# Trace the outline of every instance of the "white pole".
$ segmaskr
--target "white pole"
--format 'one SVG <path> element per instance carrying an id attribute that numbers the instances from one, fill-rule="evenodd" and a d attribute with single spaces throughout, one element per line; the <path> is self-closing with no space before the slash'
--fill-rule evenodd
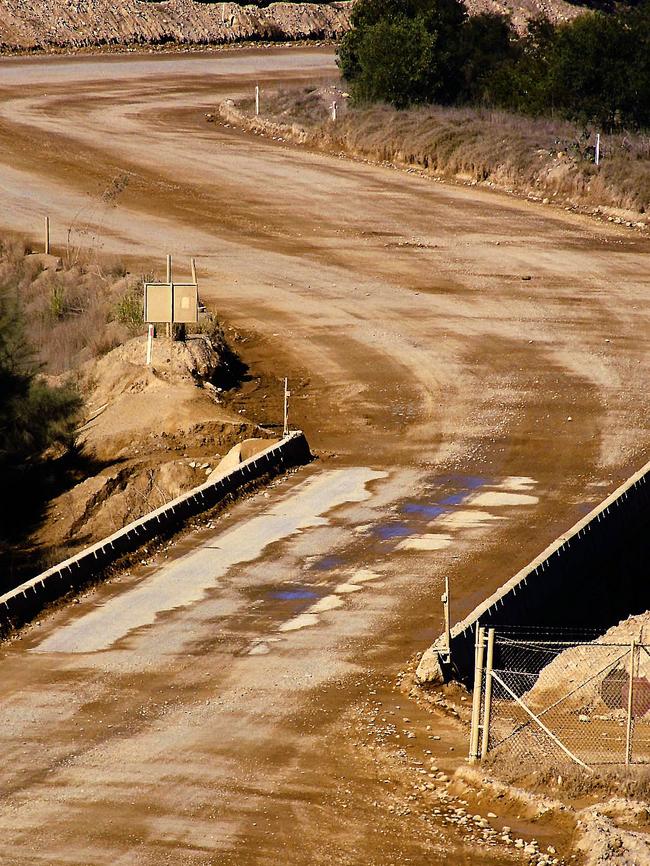
<path id="1" fill-rule="evenodd" d="M 286 377 L 284 380 L 284 402 L 283 425 L 283 435 L 285 438 L 288 434 L 288 399 L 290 393 L 288 389 L 288 380 Z"/>
<path id="2" fill-rule="evenodd" d="M 445 640 L 447 659 L 449 661 L 451 654 L 450 614 L 450 604 L 449 581 L 448 576 L 445 576 L 445 591 L 442 597 L 444 616 L 445 636 Z"/>
<path id="3" fill-rule="evenodd" d="M 481 760 L 486 756 L 489 744 L 490 723 L 491 719 L 492 687 L 492 676 L 494 657 L 494 646 L 495 632 L 494 628 L 488 628 L 487 657 L 485 671 L 485 686 L 484 709 L 480 754 Z"/>
<path id="4" fill-rule="evenodd" d="M 197 285 L 196 261 L 196 259 L 195 258 L 191 258 L 191 263 L 192 281 L 194 285 Z"/>
<path id="5" fill-rule="evenodd" d="M 600 132 L 596 135 L 595 158 L 595 163 L 598 167 L 600 160 Z"/>
<path id="6" fill-rule="evenodd" d="M 50 220 L 49 216 L 45 216 L 45 241 L 44 248 L 45 254 L 50 255 Z"/>
<path id="7" fill-rule="evenodd" d="M 474 680 L 472 713 L 470 735 L 469 764 L 475 764 L 479 756 L 479 734 L 482 699 L 483 671 L 483 664 L 485 643 L 484 638 L 484 628 L 477 626 L 476 631 Z"/>
<path id="8" fill-rule="evenodd" d="M 337 118 L 337 103 L 335 100 L 332 104 L 331 111 L 331 118 L 333 122 L 336 122 Z"/>
<path id="9" fill-rule="evenodd" d="M 153 324 L 149 324 L 148 327 L 147 350 L 147 365 L 151 365 L 152 361 L 153 342 L 154 332 L 154 328 Z"/>
<path id="10" fill-rule="evenodd" d="M 259 85 L 256 85 L 255 90 L 255 113 L 258 117 L 260 113 L 260 90 Z"/>

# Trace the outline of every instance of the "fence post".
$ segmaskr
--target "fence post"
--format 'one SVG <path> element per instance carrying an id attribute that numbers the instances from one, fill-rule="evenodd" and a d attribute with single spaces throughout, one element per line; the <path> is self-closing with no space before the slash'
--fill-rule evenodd
<path id="1" fill-rule="evenodd" d="M 485 687 L 484 710 L 480 756 L 482 760 L 488 752 L 493 681 L 492 683 L 492 674 L 494 654 L 494 648 L 495 632 L 494 628 L 488 628 L 487 655 L 485 670 Z"/>
<path id="2" fill-rule="evenodd" d="M 470 741 L 469 760 L 470 764 L 476 763 L 479 755 L 479 736 L 482 695 L 483 667 L 484 649 L 484 628 L 477 625 L 476 632 L 475 655 L 475 667 Z"/>
<path id="3" fill-rule="evenodd" d="M 630 668 L 628 686 L 626 741 L 625 766 L 629 766 L 632 759 L 632 744 L 633 722 L 633 700 L 634 678 L 634 673 L 636 649 L 636 642 L 633 638 L 630 645 Z"/>

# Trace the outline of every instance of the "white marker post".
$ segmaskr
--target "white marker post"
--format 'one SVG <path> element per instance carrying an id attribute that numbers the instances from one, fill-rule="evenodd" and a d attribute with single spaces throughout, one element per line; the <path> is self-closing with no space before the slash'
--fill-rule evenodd
<path id="1" fill-rule="evenodd" d="M 196 259 L 195 258 L 191 258 L 191 260 L 192 284 L 197 285 L 196 263 Z"/>
<path id="2" fill-rule="evenodd" d="M 258 117 L 260 113 L 260 90 L 259 85 L 256 85 L 255 90 L 255 113 Z"/>
<path id="3" fill-rule="evenodd" d="M 450 604 L 449 581 L 448 576 L 445 576 L 445 593 L 440 597 L 443 604 L 444 616 L 445 644 L 445 649 L 447 657 L 447 663 L 450 659 L 451 653 L 450 613 Z"/>
<path id="4" fill-rule="evenodd" d="M 600 136 L 599 132 L 596 136 L 595 155 L 595 163 L 598 167 L 600 160 Z"/>
<path id="5" fill-rule="evenodd" d="M 148 366 L 152 363 L 153 340 L 154 336 L 154 328 L 153 324 L 149 324 L 148 327 L 147 350 L 147 358 L 146 362 Z"/>
<path id="6" fill-rule="evenodd" d="M 49 216 L 45 216 L 45 236 L 44 251 L 46 255 L 50 255 L 50 220 Z"/>
<path id="7" fill-rule="evenodd" d="M 337 103 L 335 100 L 332 104 L 331 109 L 331 118 L 333 122 L 337 122 Z"/>
<path id="8" fill-rule="evenodd" d="M 286 377 L 284 380 L 284 412 L 283 435 L 285 437 L 287 437 L 289 432 L 288 420 L 289 402 L 289 397 L 291 396 L 291 392 L 288 388 L 288 380 Z"/>

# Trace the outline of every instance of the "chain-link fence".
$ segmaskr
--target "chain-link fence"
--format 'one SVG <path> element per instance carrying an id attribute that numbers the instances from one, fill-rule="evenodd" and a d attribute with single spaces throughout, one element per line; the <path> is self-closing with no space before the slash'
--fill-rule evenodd
<path id="1" fill-rule="evenodd" d="M 571 761 L 583 766 L 650 764 L 650 646 L 631 640 L 627 643 L 562 639 L 561 635 L 530 637 L 496 629 L 478 629 L 470 753 L 471 761 L 492 754 L 514 759 L 524 766 Z"/>

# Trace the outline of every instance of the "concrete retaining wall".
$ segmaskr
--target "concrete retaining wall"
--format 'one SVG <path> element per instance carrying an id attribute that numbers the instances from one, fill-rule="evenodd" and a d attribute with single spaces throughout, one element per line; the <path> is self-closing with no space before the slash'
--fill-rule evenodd
<path id="1" fill-rule="evenodd" d="M 88 583 L 106 567 L 125 554 L 132 552 L 148 541 L 180 524 L 184 520 L 212 507 L 250 482 L 270 474 L 276 474 L 291 466 L 308 462 L 311 456 L 306 438 L 301 431 L 297 431 L 242 463 L 215 482 L 207 482 L 180 496 L 81 552 L 31 579 L 0 597 L 0 634 L 5 634 L 30 620 L 47 604 Z"/>
<path id="2" fill-rule="evenodd" d="M 451 665 L 444 664 L 438 653 L 444 644 L 441 636 L 424 655 L 417 670 L 421 682 L 455 678 L 467 683 L 473 678 L 475 632 L 477 624 L 484 626 L 557 627 L 586 626 L 602 633 L 623 619 L 650 609 L 650 582 L 647 569 L 650 543 L 650 463 L 634 475 L 601 504 L 545 550 L 453 628 L 451 635 Z"/>

